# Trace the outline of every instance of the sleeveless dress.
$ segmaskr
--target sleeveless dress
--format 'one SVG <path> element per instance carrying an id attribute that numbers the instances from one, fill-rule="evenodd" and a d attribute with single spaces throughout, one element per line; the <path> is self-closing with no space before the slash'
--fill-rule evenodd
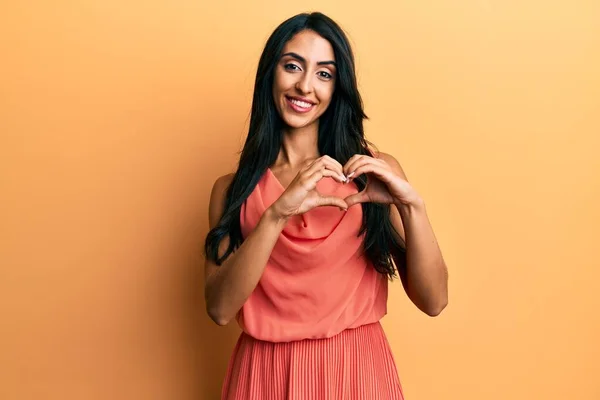
<path id="1" fill-rule="evenodd" d="M 402 389 L 390 347 L 379 321 L 387 313 L 388 278 L 376 271 L 362 250 L 363 235 L 358 236 L 362 222 L 362 207 L 355 205 L 346 212 L 330 206 L 319 207 L 289 220 L 275 245 L 258 285 L 237 314 L 237 321 L 242 330 L 230 360 L 222 391 L 222 400 L 282 400 L 403 399 Z M 240 220 L 243 237 L 247 237 L 257 224 L 264 212 L 286 190 L 268 168 L 241 209 Z M 343 198 L 358 191 L 355 183 L 343 184 L 325 176 L 316 186 L 319 193 Z"/>

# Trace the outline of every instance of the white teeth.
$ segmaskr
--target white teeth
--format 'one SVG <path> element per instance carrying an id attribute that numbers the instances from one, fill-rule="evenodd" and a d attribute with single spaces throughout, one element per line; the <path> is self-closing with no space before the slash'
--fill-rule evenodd
<path id="1" fill-rule="evenodd" d="M 296 105 L 303 108 L 309 108 L 313 105 L 312 104 L 302 101 L 301 101 L 294 99 L 290 99 L 291 102 Z"/>

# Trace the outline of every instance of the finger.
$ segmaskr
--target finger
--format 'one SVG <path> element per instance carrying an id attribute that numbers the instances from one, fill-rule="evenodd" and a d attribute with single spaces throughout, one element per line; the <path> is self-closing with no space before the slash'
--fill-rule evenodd
<path id="1" fill-rule="evenodd" d="M 345 181 L 337 172 L 328 169 L 323 166 L 321 169 L 314 172 L 310 175 L 304 175 L 300 182 L 302 183 L 306 190 L 310 190 L 314 189 L 319 181 L 324 177 L 331 177 L 341 183 Z"/>
<path id="2" fill-rule="evenodd" d="M 325 170 L 331 171 L 337 174 L 336 180 L 343 182 L 347 181 L 347 180 L 340 168 L 337 167 L 334 163 L 323 158 L 314 163 L 310 168 L 303 172 L 304 177 L 308 178 L 318 171 Z M 329 174 L 325 176 L 330 176 L 335 177 Z"/>
<path id="3" fill-rule="evenodd" d="M 342 181 L 346 180 L 341 164 L 332 158 L 326 155 L 320 158 L 320 163 L 317 165 L 322 165 L 326 167 L 328 169 L 335 171 L 342 177 Z"/>
<path id="4" fill-rule="evenodd" d="M 325 161 L 322 156 L 313 161 L 308 163 L 306 167 L 302 170 L 310 175 L 321 168 L 325 165 Z"/>
<path id="5" fill-rule="evenodd" d="M 369 202 L 370 200 L 367 195 L 366 192 L 362 191 L 360 192 L 349 196 L 344 199 L 349 208 L 353 205 L 360 203 Z"/>
<path id="6" fill-rule="evenodd" d="M 344 176 L 340 175 L 337 171 L 332 170 L 325 166 L 324 168 L 319 171 L 315 172 L 315 175 L 322 175 L 317 178 L 317 182 L 318 181 L 324 177 L 329 177 L 333 178 L 339 182 L 343 183 L 347 180 Z"/>
<path id="7" fill-rule="evenodd" d="M 344 174 L 347 176 L 348 172 L 348 167 L 357 159 L 362 156 L 359 154 L 355 154 L 347 160 L 343 167 Z"/>
<path id="8" fill-rule="evenodd" d="M 367 162 L 372 161 L 372 158 L 364 155 L 358 155 L 354 156 L 348 161 L 344 167 L 344 172 L 346 176 L 351 175 L 354 170 L 359 166 L 362 165 Z"/>
<path id="9" fill-rule="evenodd" d="M 303 166 L 300 170 L 300 172 L 305 172 L 309 170 L 322 161 L 320 160 L 322 159 L 318 158 L 311 161 L 305 161 Z"/>
<path id="10" fill-rule="evenodd" d="M 338 161 L 331 157 L 327 155 L 323 156 L 324 159 L 327 164 L 332 166 L 332 168 L 338 171 L 343 176 L 345 176 L 343 170 L 343 166 Z"/>
<path id="11" fill-rule="evenodd" d="M 385 161 L 383 159 L 370 156 L 366 155 L 363 155 L 363 156 L 355 160 L 352 165 L 351 168 L 353 170 L 357 169 L 360 166 L 366 164 L 374 164 L 382 166 L 386 167 L 385 166 L 387 165 Z"/>
<path id="12" fill-rule="evenodd" d="M 319 207 L 320 206 L 334 206 L 338 207 L 343 210 L 347 210 L 349 206 L 348 205 L 345 200 L 338 197 L 332 196 L 320 196 L 320 194 L 317 201 Z"/>
<path id="13" fill-rule="evenodd" d="M 350 179 L 355 179 L 365 173 L 370 173 L 374 174 L 377 178 L 386 183 L 390 181 L 392 172 L 390 170 L 379 164 L 371 163 L 367 163 L 369 164 L 364 164 L 353 171 L 350 175 Z"/>
<path id="14" fill-rule="evenodd" d="M 348 169 L 348 174 L 347 176 L 351 179 L 355 178 L 359 176 L 358 169 L 363 167 L 367 165 L 372 165 L 378 168 L 383 171 L 387 170 L 388 171 L 390 170 L 389 166 L 382 160 L 373 158 L 368 156 L 355 160 L 352 164 Z"/>

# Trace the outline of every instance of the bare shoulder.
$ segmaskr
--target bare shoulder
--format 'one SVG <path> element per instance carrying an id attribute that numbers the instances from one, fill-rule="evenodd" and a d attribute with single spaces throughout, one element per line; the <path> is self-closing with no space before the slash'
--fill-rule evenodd
<path id="1" fill-rule="evenodd" d="M 215 189 L 220 190 L 226 190 L 227 188 L 231 183 L 235 174 L 231 173 L 218 177 L 220 178 L 217 178 L 213 186 L 213 192 Z"/>
<path id="2" fill-rule="evenodd" d="M 213 185 L 210 198 L 209 209 L 209 224 L 211 228 L 217 225 L 223 213 L 224 209 L 225 198 L 227 190 L 233 180 L 234 174 L 232 173 L 217 178 Z"/>
<path id="3" fill-rule="evenodd" d="M 378 158 L 384 161 L 401 177 L 406 180 L 408 180 L 404 171 L 401 165 L 397 159 L 393 156 L 387 153 L 381 152 L 374 152 L 375 159 L 376 158 Z"/>

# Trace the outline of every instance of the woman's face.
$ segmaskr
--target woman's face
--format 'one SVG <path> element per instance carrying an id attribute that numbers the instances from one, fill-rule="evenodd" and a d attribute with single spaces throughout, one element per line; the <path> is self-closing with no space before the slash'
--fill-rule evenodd
<path id="1" fill-rule="evenodd" d="M 310 30 L 304 30 L 297 34 L 285 45 L 275 70 L 273 88 L 273 98 L 279 113 L 286 125 L 292 128 L 299 128 L 308 126 L 318 121 L 329 105 L 335 88 L 336 72 L 336 66 L 333 48 L 327 40 Z"/>

